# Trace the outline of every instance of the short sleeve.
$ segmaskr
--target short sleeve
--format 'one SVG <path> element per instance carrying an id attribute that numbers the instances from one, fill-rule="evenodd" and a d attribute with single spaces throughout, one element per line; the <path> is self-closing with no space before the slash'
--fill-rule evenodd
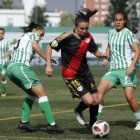
<path id="1" fill-rule="evenodd" d="M 93 38 L 92 39 L 89 45 L 88 51 L 92 53 L 96 53 L 96 52 L 98 49 L 98 47 Z"/>
<path id="2" fill-rule="evenodd" d="M 130 31 L 128 33 L 128 41 L 131 46 L 133 43 L 137 43 L 137 40 L 135 35 Z"/>
<path id="3" fill-rule="evenodd" d="M 31 34 L 30 37 L 31 41 L 39 41 L 39 36 L 36 34 Z"/>

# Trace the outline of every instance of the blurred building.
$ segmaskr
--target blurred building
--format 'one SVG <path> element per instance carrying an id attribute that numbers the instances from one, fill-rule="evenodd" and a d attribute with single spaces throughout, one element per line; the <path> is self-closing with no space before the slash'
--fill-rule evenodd
<path id="1" fill-rule="evenodd" d="M 0 22 L 0 26 L 24 26 L 26 22 L 25 17 L 25 13 L 24 9 L 0 9 L 0 20 L 1 18 Z"/>
<path id="2" fill-rule="evenodd" d="M 20 27 L 18 26 L 23 26 L 27 25 L 30 21 L 29 16 L 31 16 L 31 14 L 33 7 L 38 6 L 42 6 L 40 7 L 46 6 L 47 2 L 47 0 L 22 0 L 20 8 L 10 9 L 0 9 L 0 26 L 12 26 L 16 27 L 16 26 Z M 45 12 L 44 15 L 45 15 L 49 18 L 47 18 L 48 22 L 47 26 L 58 26 L 60 22 L 61 18 L 61 13 L 57 12 Z"/>
<path id="3" fill-rule="evenodd" d="M 91 9 L 96 8 L 98 9 L 98 13 L 94 16 L 91 18 L 91 25 L 104 25 L 104 21 L 109 13 L 109 8 L 110 0 L 84 0 L 83 7 Z"/>

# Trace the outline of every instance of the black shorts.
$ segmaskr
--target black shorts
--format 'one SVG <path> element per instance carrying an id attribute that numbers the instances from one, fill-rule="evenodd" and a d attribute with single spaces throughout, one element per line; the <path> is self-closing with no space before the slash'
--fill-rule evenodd
<path id="1" fill-rule="evenodd" d="M 71 79 L 64 79 L 65 82 L 71 93 L 73 98 L 80 98 L 89 92 L 91 94 L 97 93 L 97 90 L 94 79 L 90 71 L 88 74 L 83 77 L 80 77 L 78 76 Z"/>

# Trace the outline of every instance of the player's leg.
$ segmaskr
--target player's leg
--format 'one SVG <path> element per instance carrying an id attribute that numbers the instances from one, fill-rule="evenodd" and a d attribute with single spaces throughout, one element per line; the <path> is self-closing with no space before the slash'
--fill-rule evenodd
<path id="1" fill-rule="evenodd" d="M 4 97 L 5 97 L 7 93 L 6 94 L 7 90 L 7 81 L 6 74 L 6 70 L 3 66 L 1 73 L 1 85 L 2 83 L 1 92 L 2 90 L 1 96 Z"/>
<path id="2" fill-rule="evenodd" d="M 33 104 L 35 101 L 36 97 L 32 95 L 29 95 L 24 99 L 22 107 L 22 111 L 20 123 L 19 122 L 18 128 L 21 129 L 31 132 L 35 132 L 36 131 L 36 127 L 35 129 L 29 122 L 30 122 L 30 118 L 29 120 L 31 112 Z"/>
<path id="3" fill-rule="evenodd" d="M 45 118 L 48 123 L 47 131 L 50 133 L 60 133 L 64 132 L 64 130 L 58 126 L 57 125 L 54 119 L 51 108 L 48 97 L 47 96 L 45 90 L 41 84 L 38 78 L 34 72 L 31 69 L 30 73 L 28 69 L 27 75 L 26 73 L 27 69 L 24 74 L 25 75 L 27 76 L 25 77 L 29 77 L 27 78 L 32 80 L 29 82 L 33 83 L 31 84 L 31 88 L 29 88 L 29 92 L 27 93 L 30 93 L 37 97 L 38 99 L 38 101 L 39 107 Z M 27 84 L 23 87 L 27 87 L 25 88 L 28 89 L 28 84 Z"/>
<path id="4" fill-rule="evenodd" d="M 125 90 L 125 95 L 128 102 L 131 108 L 134 113 L 134 115 L 137 121 L 136 127 L 133 129 L 137 130 L 140 130 L 140 110 L 139 105 L 136 100 L 135 97 L 135 89 L 132 87 L 126 87 Z"/>
<path id="5" fill-rule="evenodd" d="M 101 80 L 98 86 L 98 93 L 97 91 L 98 95 L 99 106 L 98 111 L 97 120 L 99 120 L 103 109 L 104 99 L 104 97 L 107 92 L 108 91 L 112 88 L 117 84 L 117 78 L 115 78 L 115 73 L 111 71 L 110 71 L 106 73 Z"/>
<path id="6" fill-rule="evenodd" d="M 79 123 L 79 124 L 84 125 L 88 124 L 87 123 L 84 116 L 82 112 L 90 106 L 86 105 L 82 100 L 74 110 L 75 115 L 77 120 Z"/>
<path id="7" fill-rule="evenodd" d="M 33 95 L 33 96 L 38 98 L 39 107 L 42 112 L 43 113 L 46 120 L 49 123 L 48 128 L 48 132 L 57 132 L 62 133 L 64 130 L 58 127 L 55 123 L 52 113 L 50 105 L 47 97 L 45 93 L 45 91 L 40 82 L 38 78 L 34 72 L 33 72 L 32 68 L 24 66 L 17 66 L 15 65 L 7 70 L 8 76 L 14 83 L 26 91 L 27 94 L 31 96 Z M 22 115 L 21 119 L 22 118 L 20 125 L 19 125 L 21 129 L 28 130 L 26 131 L 34 132 L 34 128 L 29 124 L 29 117 L 32 107 L 34 100 L 33 98 L 26 98 L 24 101 L 23 106 Z"/>
<path id="8" fill-rule="evenodd" d="M 136 81 L 136 70 L 134 70 L 128 77 L 126 74 L 126 70 L 124 70 L 121 75 L 120 78 L 121 83 L 124 88 L 125 96 L 131 108 L 134 113 L 134 115 L 137 121 L 137 124 L 135 128 L 133 129 L 137 130 L 140 130 L 140 110 L 139 105 L 136 101 L 135 95 Z"/>

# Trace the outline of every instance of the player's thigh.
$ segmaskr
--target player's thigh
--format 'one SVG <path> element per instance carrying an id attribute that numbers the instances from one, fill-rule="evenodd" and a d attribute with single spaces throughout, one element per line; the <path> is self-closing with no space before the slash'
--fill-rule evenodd
<path id="1" fill-rule="evenodd" d="M 24 88 L 26 90 L 28 90 L 32 88 L 32 86 L 36 86 L 41 84 L 40 81 L 37 76 L 34 72 L 31 67 L 19 65 L 15 65 L 15 66 L 8 68 L 7 69 L 7 74 L 10 80 L 14 82 L 17 86 Z"/>
<path id="2" fill-rule="evenodd" d="M 75 77 L 76 78 L 68 79 L 64 79 L 64 81 L 69 89 L 71 94 L 73 98 L 82 98 L 86 93 L 87 95 L 88 91 L 83 84 L 79 79 Z"/>
<path id="3" fill-rule="evenodd" d="M 136 75 L 136 70 L 133 71 L 129 76 L 126 74 L 126 70 L 122 70 L 118 71 L 118 77 L 120 81 L 123 88 L 128 87 L 132 87 L 136 88 L 136 82 L 137 84 Z"/>
<path id="4" fill-rule="evenodd" d="M 114 87 L 118 85 L 119 83 L 118 79 L 115 74 L 114 71 L 110 71 L 106 73 L 102 78 L 99 84 L 98 89 L 98 95 L 99 93 L 101 97 L 102 96 L 109 90 Z"/>
<path id="5" fill-rule="evenodd" d="M 91 72 L 90 72 L 84 76 L 85 77 L 81 79 L 82 82 L 85 87 L 88 91 L 88 93 L 89 91 L 91 95 L 92 94 L 97 93 L 97 89 L 95 81 L 93 75 L 92 76 Z"/>

